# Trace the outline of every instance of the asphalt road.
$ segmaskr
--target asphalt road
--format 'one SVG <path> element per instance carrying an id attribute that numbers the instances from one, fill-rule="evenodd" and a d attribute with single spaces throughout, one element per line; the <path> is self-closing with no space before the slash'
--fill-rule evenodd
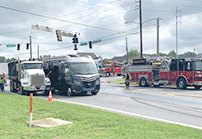
<path id="1" fill-rule="evenodd" d="M 135 85 L 131 85 L 129 89 L 125 89 L 125 86 L 120 84 L 114 84 L 106 83 L 110 80 L 114 80 L 122 78 L 114 76 L 115 77 L 101 77 L 101 90 L 97 95 L 93 96 L 91 94 L 77 95 L 68 97 L 68 96 L 56 94 L 53 94 L 53 101 L 58 101 L 92 107 L 104 110 L 132 116 L 151 120 L 155 120 L 169 123 L 182 125 L 200 129 L 202 129 L 202 90 L 196 90 L 191 87 L 185 90 L 180 90 L 175 87 L 170 86 L 168 87 L 157 87 L 159 88 L 151 87 L 140 87 Z M 40 95 L 39 94 L 38 98 L 48 99 L 48 96 Z M 9 87 L 7 86 L 5 91 L 9 92 Z"/>

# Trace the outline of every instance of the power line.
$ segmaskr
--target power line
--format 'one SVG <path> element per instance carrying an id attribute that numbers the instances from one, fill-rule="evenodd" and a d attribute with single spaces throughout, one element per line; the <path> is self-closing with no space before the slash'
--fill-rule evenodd
<path id="1" fill-rule="evenodd" d="M 6 9 L 18 12 L 25 13 L 31 15 L 37 16 L 45 18 L 49 18 L 50 19 L 59 21 L 63 22 L 67 22 L 73 24 L 81 25 L 82 26 L 94 28 L 108 31 L 118 32 L 120 31 L 109 29 L 104 28 L 88 25 L 84 24 L 70 21 L 65 20 L 51 17 L 49 16 L 42 15 L 30 12 L 20 10 L 8 7 L 2 6 L 0 6 L 0 8 Z"/>

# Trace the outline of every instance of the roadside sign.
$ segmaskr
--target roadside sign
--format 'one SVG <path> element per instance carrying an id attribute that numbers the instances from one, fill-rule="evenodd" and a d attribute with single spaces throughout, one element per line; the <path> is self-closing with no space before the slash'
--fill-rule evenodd
<path id="1" fill-rule="evenodd" d="M 52 28 L 40 26 L 37 25 L 39 24 L 35 25 L 31 25 L 31 28 L 35 30 L 39 30 L 43 31 L 52 32 Z"/>
<path id="2" fill-rule="evenodd" d="M 91 44 L 93 44 L 101 42 L 101 40 L 99 39 L 97 40 L 91 41 Z M 89 43 L 85 42 L 82 42 L 81 41 L 80 46 L 87 45 Z"/>
<path id="3" fill-rule="evenodd" d="M 68 33 L 62 32 L 61 35 L 67 37 L 73 37 L 73 34 L 72 33 Z"/>
<path id="4" fill-rule="evenodd" d="M 92 44 L 101 42 L 101 40 L 99 39 L 97 40 L 95 40 L 91 42 Z"/>
<path id="5" fill-rule="evenodd" d="M 80 46 L 87 45 L 87 42 L 82 42 L 81 44 L 80 42 Z"/>
<path id="6" fill-rule="evenodd" d="M 16 47 L 16 44 L 7 44 L 6 47 Z"/>

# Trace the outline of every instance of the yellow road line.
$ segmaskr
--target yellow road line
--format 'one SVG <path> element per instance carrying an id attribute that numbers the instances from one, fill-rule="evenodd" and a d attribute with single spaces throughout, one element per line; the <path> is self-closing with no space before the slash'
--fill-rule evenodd
<path id="1" fill-rule="evenodd" d="M 131 92 L 139 93 L 150 94 L 158 94 L 162 95 L 177 96 L 189 97 L 196 98 L 201 98 L 202 100 L 202 96 L 194 95 L 185 94 L 171 93 L 157 92 L 151 92 L 139 90 L 140 91 L 134 90 L 130 90 L 122 89 L 124 90 L 114 89 L 109 89 L 112 90 L 120 91 Z"/>

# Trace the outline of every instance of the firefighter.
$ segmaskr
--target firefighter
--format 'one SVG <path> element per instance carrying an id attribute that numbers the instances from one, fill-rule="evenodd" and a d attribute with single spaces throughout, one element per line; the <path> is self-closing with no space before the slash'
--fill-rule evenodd
<path id="1" fill-rule="evenodd" d="M 0 75 L 0 87 L 1 91 L 5 91 L 4 88 L 4 83 L 6 83 L 6 81 L 3 75 L 1 73 Z"/>
<path id="2" fill-rule="evenodd" d="M 131 78 L 131 76 L 129 72 L 127 71 L 126 70 L 125 79 L 126 89 L 130 88 L 129 87 L 130 82 Z"/>

